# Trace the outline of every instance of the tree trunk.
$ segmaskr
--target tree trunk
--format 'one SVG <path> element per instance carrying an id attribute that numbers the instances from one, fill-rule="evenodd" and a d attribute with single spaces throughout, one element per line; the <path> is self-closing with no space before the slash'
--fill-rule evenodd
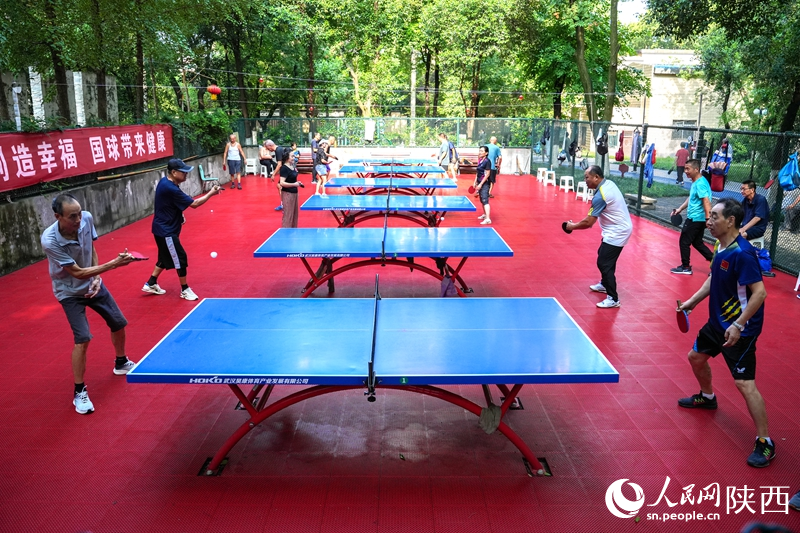
<path id="1" fill-rule="evenodd" d="M 561 119 L 563 110 L 562 105 L 562 94 L 566 84 L 566 76 L 562 76 L 556 80 L 554 85 L 553 106 L 553 115 L 556 120 Z"/>
<path id="2" fill-rule="evenodd" d="M 792 131 L 798 112 L 800 109 L 800 81 L 795 82 L 792 98 L 781 121 L 780 130 L 782 132 Z"/>
<path id="3" fill-rule="evenodd" d="M 429 49 L 426 47 L 423 52 L 424 56 L 425 69 L 424 88 L 424 104 L 425 110 L 424 117 L 430 117 L 430 86 L 431 64 L 431 59 L 432 55 Z"/>
<path id="4" fill-rule="evenodd" d="M 722 116 L 724 120 L 724 126 L 726 130 L 730 130 L 730 123 L 727 112 L 730 100 L 731 94 L 731 86 L 732 85 L 728 84 L 725 90 L 722 105 Z"/>
<path id="5" fill-rule="evenodd" d="M 49 23 L 49 28 L 44 29 L 43 34 L 47 36 L 47 46 L 49 50 L 54 70 L 54 75 L 57 94 L 57 104 L 59 117 L 59 121 L 63 124 L 67 124 L 71 121 L 70 114 L 68 93 L 69 89 L 67 82 L 66 68 L 61 57 L 61 52 L 58 48 L 58 34 L 56 12 L 56 8 L 51 0 L 45 1 L 44 10 Z"/>
<path id="6" fill-rule="evenodd" d="M 618 0 L 611 0 L 610 23 L 610 39 L 609 43 L 610 57 L 607 89 L 603 112 L 603 120 L 606 122 L 611 122 L 613 118 L 613 113 L 616 100 L 616 89 L 619 47 L 618 40 Z"/>
<path id="7" fill-rule="evenodd" d="M 99 0 L 92 0 L 91 4 L 92 6 L 93 25 L 95 34 L 95 41 L 97 57 L 97 64 L 95 70 L 96 80 L 98 119 L 104 122 L 108 120 L 106 77 L 106 71 L 104 57 L 105 46 L 103 30 L 103 25 L 101 17 Z"/>
<path id="8" fill-rule="evenodd" d="M 585 53 L 586 48 L 584 28 L 581 26 L 576 26 L 576 51 L 575 49 L 576 65 L 584 92 L 584 99 L 587 110 L 588 119 L 591 123 L 596 121 L 596 109 L 591 78 L 586 64 Z"/>
<path id="9" fill-rule="evenodd" d="M 315 101 L 315 63 L 314 40 L 312 35 L 309 38 L 307 49 L 308 72 L 307 91 L 307 115 L 309 118 L 314 115 L 312 111 Z"/>
<path id="10" fill-rule="evenodd" d="M 243 30 L 238 23 L 236 27 L 230 27 L 231 45 L 234 58 L 234 68 L 236 72 L 235 76 L 237 85 L 237 91 L 242 117 L 246 119 L 249 118 L 249 114 L 247 98 L 247 90 L 245 86 L 244 73 L 244 63 L 242 55 L 242 51 L 241 42 L 239 38 L 239 32 Z"/>
<path id="11" fill-rule="evenodd" d="M 205 110 L 204 98 L 204 94 L 205 94 L 207 90 L 205 86 L 200 86 L 196 87 L 195 86 L 197 98 L 197 105 L 199 110 Z"/>
<path id="12" fill-rule="evenodd" d="M 477 119 L 480 97 L 479 91 L 480 85 L 480 77 L 482 60 L 479 58 L 473 66 L 472 73 L 470 99 L 470 116 Z"/>
<path id="13" fill-rule="evenodd" d="M 183 111 L 186 111 L 186 107 L 184 101 L 184 97 L 182 89 L 173 76 L 169 76 L 170 83 L 176 97 L 176 103 L 178 108 Z"/>
<path id="14" fill-rule="evenodd" d="M 440 72 L 438 58 L 438 49 L 436 49 L 434 55 L 434 89 L 433 108 L 432 113 L 434 117 L 439 117 L 438 109 L 439 99 L 440 77 Z"/>
<path id="15" fill-rule="evenodd" d="M 8 111 L 8 100 L 6 94 L 6 86 L 2 79 L 1 72 L 0 75 L 0 121 L 9 121 L 13 119 L 10 115 Z"/>
<path id="16" fill-rule="evenodd" d="M 134 89 L 135 93 L 134 102 L 134 118 L 137 123 L 142 123 L 144 116 L 144 69 L 143 42 L 141 33 L 137 32 L 136 37 L 136 68 L 134 80 Z"/>

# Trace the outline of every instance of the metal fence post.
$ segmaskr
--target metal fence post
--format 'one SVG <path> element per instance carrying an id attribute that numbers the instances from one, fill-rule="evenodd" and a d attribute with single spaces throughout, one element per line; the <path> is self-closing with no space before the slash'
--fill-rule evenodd
<path id="1" fill-rule="evenodd" d="M 644 171 L 645 165 L 640 163 L 638 191 L 635 210 L 637 216 L 641 216 L 641 211 L 642 199 L 644 184 Z M 641 141 L 642 145 L 642 154 L 639 155 L 641 161 L 641 155 L 646 153 L 648 124 L 646 123 L 642 125 Z"/>

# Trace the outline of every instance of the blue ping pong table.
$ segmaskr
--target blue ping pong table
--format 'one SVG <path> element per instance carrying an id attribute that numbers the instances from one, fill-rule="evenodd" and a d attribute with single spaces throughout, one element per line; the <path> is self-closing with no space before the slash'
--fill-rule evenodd
<path id="1" fill-rule="evenodd" d="M 479 416 L 481 429 L 490 434 L 496 430 L 507 437 L 522 454 L 529 473 L 546 474 L 541 462 L 508 423 L 525 415 L 524 411 L 509 413 L 524 384 L 619 382 L 619 373 L 554 298 L 489 298 L 377 299 L 204 299 L 138 363 L 126 378 L 131 383 L 227 384 L 244 409 L 242 423 L 200 471 L 206 475 L 221 474 L 220 466 L 231 449 L 256 426 L 276 413 L 304 400 L 339 391 L 362 389 L 370 402 L 375 402 L 377 389 L 401 390 L 442 399 Z M 440 386 L 481 385 L 487 404 L 486 408 Z M 276 386 L 292 386 L 285 395 L 268 403 Z M 488 387 L 495 384 L 503 396 L 497 406 Z"/>
<path id="2" fill-rule="evenodd" d="M 347 165 L 393 165 L 397 166 L 420 165 L 437 165 L 437 161 L 432 158 L 408 158 L 400 157 L 396 158 L 390 157 L 374 157 L 370 158 L 356 158 L 348 160 Z"/>
<path id="3" fill-rule="evenodd" d="M 408 165 L 403 166 L 395 165 L 378 165 L 367 167 L 358 164 L 354 165 L 343 165 L 339 170 L 340 174 L 355 174 L 360 178 L 386 178 L 390 177 L 399 178 L 418 178 L 422 179 L 426 178 L 429 174 L 443 175 L 447 172 L 441 166 L 435 165 L 418 165 L 414 166 Z"/>
<path id="4" fill-rule="evenodd" d="M 350 227 L 367 220 L 383 217 L 387 212 L 389 216 L 397 217 L 417 223 L 423 226 L 437 227 L 444 219 L 447 212 L 473 212 L 477 209 L 466 196 L 418 196 L 396 195 L 385 196 L 371 195 L 333 195 L 325 197 L 318 195 L 311 195 L 299 209 L 306 210 L 331 212 L 340 227 Z"/>
<path id="5" fill-rule="evenodd" d="M 424 195 L 431 196 L 439 189 L 457 189 L 457 185 L 452 179 L 446 178 L 442 179 L 398 178 L 348 178 L 336 177 L 326 182 L 325 188 L 344 188 L 351 195 L 385 194 L 388 188 L 399 194 L 414 195 Z"/>
<path id="6" fill-rule="evenodd" d="M 469 257 L 513 257 L 513 251 L 494 229 L 489 227 L 433 228 L 412 227 L 399 228 L 280 228 L 267 239 L 254 253 L 255 258 L 300 258 L 311 277 L 302 290 L 302 297 L 306 297 L 327 282 L 329 292 L 333 292 L 333 277 L 359 267 L 381 265 L 398 266 L 425 273 L 441 281 L 447 277 L 451 279 L 460 297 L 472 291 L 460 276 L 461 270 Z M 414 262 L 421 257 L 434 259 L 436 269 Z M 308 258 L 321 258 L 321 264 L 316 271 L 309 265 Z M 453 267 L 446 262 L 451 258 L 461 258 L 457 266 Z M 339 261 L 348 257 L 357 261 L 336 265 Z"/>

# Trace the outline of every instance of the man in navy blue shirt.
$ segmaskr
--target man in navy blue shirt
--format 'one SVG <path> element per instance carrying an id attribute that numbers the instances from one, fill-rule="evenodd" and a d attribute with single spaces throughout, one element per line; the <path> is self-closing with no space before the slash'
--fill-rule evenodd
<path id="1" fill-rule="evenodd" d="M 688 358 L 701 389 L 698 394 L 678 400 L 678 406 L 686 408 L 717 409 L 717 400 L 712 388 L 711 370 L 708 360 L 722 353 L 739 391 L 744 398 L 757 432 L 754 449 L 747 459 L 747 464 L 754 467 L 766 467 L 775 456 L 775 444 L 769 437 L 765 403 L 755 384 L 756 356 L 756 342 L 762 330 L 766 294 L 755 249 L 738 233 L 744 214 L 740 203 L 731 198 L 725 198 L 715 205 L 706 224 L 712 236 L 717 239 L 711 265 L 711 273 L 699 290 L 680 306 L 679 310 L 690 311 L 704 299 L 709 296 L 709 319 L 699 332 Z"/>
<path id="2" fill-rule="evenodd" d="M 192 290 L 187 283 L 187 258 L 186 253 L 180 242 L 179 237 L 184 220 L 183 211 L 189 207 L 196 208 L 206 203 L 211 197 L 220 193 L 220 188 L 217 184 L 206 194 L 198 198 L 194 199 L 183 192 L 180 187 L 194 167 L 186 165 L 181 159 L 171 159 L 167 164 L 168 175 L 161 179 L 156 187 L 152 230 L 158 250 L 158 260 L 150 278 L 143 286 L 142 291 L 150 294 L 163 295 L 166 291 L 157 284 L 158 276 L 166 269 L 176 269 L 181 286 L 181 298 L 191 301 L 197 300 L 198 296 Z"/>
<path id="3" fill-rule="evenodd" d="M 741 188 L 741 192 L 743 196 L 742 206 L 744 211 L 744 218 L 739 233 L 746 239 L 751 240 L 763 237 L 769 221 L 769 206 L 767 200 L 761 195 L 756 193 L 756 185 L 754 181 L 749 180 L 742 183 Z"/>

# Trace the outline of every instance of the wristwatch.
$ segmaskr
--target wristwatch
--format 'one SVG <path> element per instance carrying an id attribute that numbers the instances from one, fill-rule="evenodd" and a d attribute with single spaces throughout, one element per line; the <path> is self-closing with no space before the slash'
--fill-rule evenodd
<path id="1" fill-rule="evenodd" d="M 745 325 L 742 325 L 737 322 L 738 321 L 733 321 L 735 322 L 732 322 L 732 325 L 741 332 L 745 329 Z"/>

